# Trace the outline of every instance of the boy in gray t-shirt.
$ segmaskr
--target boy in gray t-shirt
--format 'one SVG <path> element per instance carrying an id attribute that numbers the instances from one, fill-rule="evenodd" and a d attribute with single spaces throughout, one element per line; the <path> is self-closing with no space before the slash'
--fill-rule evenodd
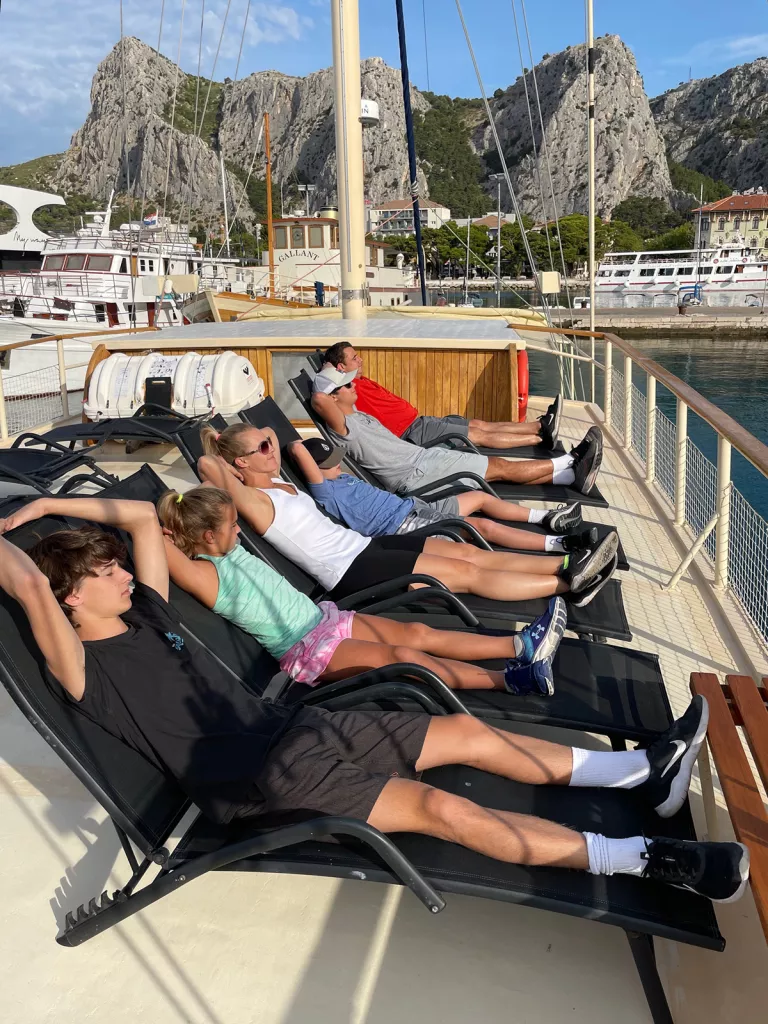
<path id="1" fill-rule="evenodd" d="M 490 482 L 495 481 L 535 484 L 552 483 L 572 486 L 586 494 L 594 487 L 602 456 L 602 433 L 598 427 L 592 427 L 571 453 L 551 460 L 509 461 L 505 459 L 441 448 L 425 449 L 398 438 L 374 417 L 356 410 L 355 372 L 345 373 L 325 366 L 314 382 L 313 408 L 323 418 L 334 441 L 380 480 L 389 489 L 401 494 L 461 472 L 475 474 Z M 466 487 L 478 486 L 469 478 Z"/>

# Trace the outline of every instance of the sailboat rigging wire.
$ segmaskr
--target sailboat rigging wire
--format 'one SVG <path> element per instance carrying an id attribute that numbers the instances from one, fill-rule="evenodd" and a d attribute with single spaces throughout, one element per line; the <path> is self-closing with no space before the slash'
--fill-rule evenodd
<path id="1" fill-rule="evenodd" d="M 541 200 L 546 239 L 551 269 L 554 269 L 553 257 L 549 233 L 546 226 L 548 220 L 541 179 L 541 168 L 533 121 L 526 71 L 523 54 L 515 0 L 511 0 L 511 4 L 516 36 L 517 46 L 521 69 L 521 73 L 533 148 L 534 168 L 539 194 Z"/>
<path id="2" fill-rule="evenodd" d="M 247 195 L 247 189 L 255 164 L 256 157 L 259 151 L 263 137 L 264 125 L 262 121 L 250 164 L 239 201 L 232 219 L 233 226 L 237 218 L 244 199 Z M 223 243 L 217 257 L 221 257 L 224 246 Z"/>
<path id="3" fill-rule="evenodd" d="M 199 107 L 199 98 L 201 77 L 202 61 L 202 46 L 204 29 L 205 7 L 205 0 L 201 0 L 201 15 L 198 54 L 197 77 L 196 82 L 195 109 L 193 123 L 193 134 L 197 134 L 197 122 Z"/>
<path id="4" fill-rule="evenodd" d="M 424 44 L 425 60 L 426 72 L 427 90 L 431 92 L 429 67 L 428 46 L 427 21 L 426 18 L 426 0 L 422 0 L 422 16 L 423 24 Z"/>
<path id="5" fill-rule="evenodd" d="M 123 0 L 119 0 L 120 47 L 121 61 L 121 71 L 123 106 L 123 151 L 127 196 L 129 225 L 133 223 L 132 210 L 132 201 L 130 171 L 130 164 L 127 145 L 127 91 L 125 61 L 125 46 L 123 8 Z M 131 309 L 129 317 L 129 325 L 136 326 L 136 308 L 135 295 L 136 283 L 133 265 L 129 265 L 131 285 Z M 129 264 L 133 261 L 131 239 L 132 230 L 129 226 Z"/>
<path id="6" fill-rule="evenodd" d="M 182 0 L 182 4 L 180 16 L 180 25 L 178 46 L 172 100 L 172 107 L 170 125 L 171 130 L 168 134 L 167 159 L 162 208 L 162 216 L 165 216 L 170 174 L 171 154 L 178 90 L 183 32 L 186 0 Z"/>
<path id="7" fill-rule="evenodd" d="M 463 31 L 475 72 L 489 124 L 493 135 L 496 148 L 513 205 L 515 214 L 520 225 L 521 237 L 531 268 L 534 273 L 535 289 L 540 298 L 548 324 L 551 326 L 551 318 L 548 306 L 535 274 L 535 263 L 528 238 L 522 220 L 522 213 L 514 190 L 494 119 L 491 110 L 463 13 L 460 0 L 455 0 Z"/>
<path id="8" fill-rule="evenodd" d="M 148 183 L 148 179 L 152 172 L 154 152 L 157 139 L 157 125 L 153 123 L 156 119 L 155 108 L 157 85 L 159 74 L 154 74 L 153 83 L 149 109 L 148 128 L 152 131 L 147 163 L 147 174 L 143 175 L 144 181 L 142 188 L 141 203 L 139 217 L 139 238 L 144 217 Z M 166 0 L 161 0 L 161 7 L 157 47 L 157 54 L 160 55 Z M 144 148 L 142 145 L 142 170 L 144 165 L 143 152 Z"/>

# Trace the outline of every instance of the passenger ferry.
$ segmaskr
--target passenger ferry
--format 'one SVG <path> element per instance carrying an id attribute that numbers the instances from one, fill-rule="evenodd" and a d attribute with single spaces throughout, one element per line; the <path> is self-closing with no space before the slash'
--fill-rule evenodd
<path id="1" fill-rule="evenodd" d="M 765 302 L 768 283 L 768 255 L 760 248 L 749 247 L 742 238 L 738 243 L 706 249 L 648 251 L 606 253 L 599 265 L 596 281 L 597 305 L 633 307 L 675 306 L 682 302 L 700 301 L 711 306 L 762 306 Z"/>

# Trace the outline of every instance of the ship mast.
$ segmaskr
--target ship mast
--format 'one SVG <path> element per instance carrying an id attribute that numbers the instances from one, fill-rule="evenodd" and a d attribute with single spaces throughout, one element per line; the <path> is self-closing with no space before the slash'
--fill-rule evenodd
<path id="1" fill-rule="evenodd" d="M 365 243 L 362 129 L 360 118 L 361 106 L 361 91 L 358 0 L 331 0 L 333 48 L 336 149 L 337 159 L 337 187 L 340 235 L 341 306 L 343 319 L 361 320 L 366 318 L 365 291 Z"/>
<path id="2" fill-rule="evenodd" d="M 269 113 L 264 112 L 264 121 L 266 176 L 267 237 L 269 266 L 269 284 L 268 297 L 272 300 L 275 296 L 275 275 L 274 252 L 272 194 L 271 156 L 270 139 Z"/>
<path id="3" fill-rule="evenodd" d="M 593 0 L 586 0 L 587 8 L 587 66 L 588 88 L 588 263 L 589 285 L 589 331 L 595 333 L 595 215 L 595 69 L 594 27 L 593 22 Z M 612 346 L 606 342 L 605 367 L 605 415 L 608 415 L 608 400 L 610 395 L 611 381 L 610 361 L 612 357 Z M 590 400 L 595 402 L 595 340 L 593 335 L 590 340 L 591 362 Z"/>

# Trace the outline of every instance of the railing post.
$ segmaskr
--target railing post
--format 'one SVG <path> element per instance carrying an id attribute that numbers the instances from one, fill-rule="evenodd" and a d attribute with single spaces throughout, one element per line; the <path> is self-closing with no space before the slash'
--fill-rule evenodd
<path id="1" fill-rule="evenodd" d="M 647 377 L 646 404 L 646 471 L 645 480 L 648 485 L 652 484 L 655 478 L 655 454 L 656 432 L 656 378 L 648 372 Z"/>
<path id="2" fill-rule="evenodd" d="M 67 383 L 66 367 L 64 353 L 64 341 L 60 336 L 57 340 L 57 352 L 62 404 L 62 414 L 64 418 L 68 418 L 70 414 L 69 409 Z"/>
<path id="3" fill-rule="evenodd" d="M 624 436 L 623 447 L 627 450 L 631 449 L 632 445 L 632 378 L 633 364 L 630 356 L 625 355 L 624 360 Z"/>
<path id="4" fill-rule="evenodd" d="M 604 362 L 605 366 L 604 377 L 604 400 L 603 404 L 604 420 L 606 426 L 610 426 L 611 420 L 612 380 L 612 355 L 613 347 L 611 342 L 606 339 L 605 345 Z"/>
<path id="5" fill-rule="evenodd" d="M 5 403 L 2 376 L 2 370 L 0 370 L 0 440 L 6 440 L 8 437 L 8 430 Z"/>
<path id="6" fill-rule="evenodd" d="M 719 590 L 725 589 L 728 584 L 729 554 L 730 501 L 731 493 L 731 443 L 722 436 L 718 434 L 717 471 L 717 509 L 718 519 L 715 540 L 715 588 Z"/>
<path id="7" fill-rule="evenodd" d="M 675 489 L 674 498 L 675 512 L 674 525 L 680 526 L 684 524 L 686 516 L 686 470 L 687 448 L 687 420 L 688 408 L 682 400 L 677 398 L 676 435 L 675 446 L 676 450 L 675 465 Z"/>
<path id="8" fill-rule="evenodd" d="M 595 354 L 595 338 L 591 336 L 590 343 L 590 354 L 591 358 L 590 375 L 590 402 L 594 405 L 596 397 L 596 377 Z"/>

